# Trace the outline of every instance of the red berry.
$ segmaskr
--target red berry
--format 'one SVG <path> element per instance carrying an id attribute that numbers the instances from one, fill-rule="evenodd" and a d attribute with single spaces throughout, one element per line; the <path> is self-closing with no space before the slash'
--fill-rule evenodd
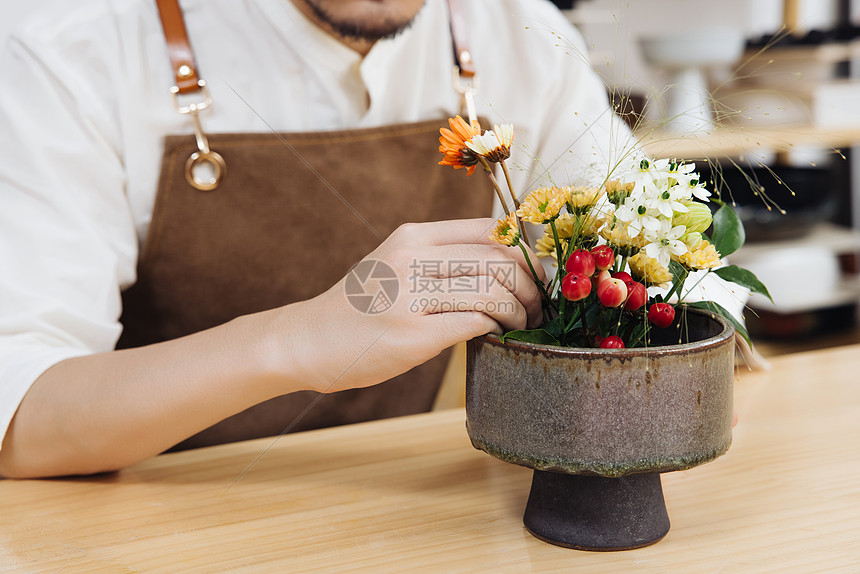
<path id="1" fill-rule="evenodd" d="M 647 290 L 643 284 L 635 281 L 631 281 L 626 284 L 628 291 L 628 295 L 627 300 L 624 305 L 624 308 L 628 310 L 633 311 L 640 309 L 647 301 L 648 295 Z"/>
<path id="2" fill-rule="evenodd" d="M 603 306 L 612 308 L 620 306 L 627 298 L 627 287 L 621 279 L 610 278 L 598 284 L 597 291 L 597 296 Z"/>
<path id="3" fill-rule="evenodd" d="M 576 273 L 569 273 L 562 279 L 562 295 L 567 299 L 571 301 L 576 301 L 587 298 L 591 291 L 591 280 L 586 276 Z"/>
<path id="4" fill-rule="evenodd" d="M 597 285 L 598 285 L 604 281 L 611 278 L 610 272 L 606 270 L 602 270 L 597 273 Z"/>
<path id="5" fill-rule="evenodd" d="M 618 349 L 625 348 L 625 344 L 621 338 L 617 336 L 609 336 L 604 339 L 600 344 L 600 348 L 609 349 Z"/>
<path id="6" fill-rule="evenodd" d="M 591 249 L 590 253 L 593 255 L 596 268 L 601 271 L 609 269 L 613 265 L 615 258 L 615 254 L 611 247 L 607 245 L 600 245 Z"/>
<path id="7" fill-rule="evenodd" d="M 648 315 L 649 321 L 658 328 L 666 328 L 673 322 L 675 314 L 674 308 L 670 305 L 666 303 L 655 303 L 649 308 Z"/>
<path id="8" fill-rule="evenodd" d="M 625 284 L 634 280 L 629 273 L 623 271 L 619 271 L 611 274 L 613 278 L 621 279 Z"/>
<path id="9" fill-rule="evenodd" d="M 593 256 L 590 252 L 583 249 L 579 249 L 571 253 L 565 265 L 566 271 L 569 273 L 577 273 L 590 278 L 595 272 L 595 261 Z"/>

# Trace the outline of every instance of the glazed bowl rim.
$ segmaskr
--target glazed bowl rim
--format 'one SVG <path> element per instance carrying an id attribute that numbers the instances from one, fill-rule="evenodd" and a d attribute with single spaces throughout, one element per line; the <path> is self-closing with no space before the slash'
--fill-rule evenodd
<path id="1" fill-rule="evenodd" d="M 543 352 L 561 356 L 592 357 L 609 355 L 618 358 L 645 356 L 658 352 L 662 355 L 680 354 L 695 350 L 699 351 L 720 346 L 735 335 L 735 329 L 731 322 L 719 314 L 694 307 L 684 307 L 685 312 L 699 314 L 711 319 L 722 325 L 722 330 L 715 336 L 697 341 L 680 344 L 617 349 L 609 349 L 574 347 L 567 347 L 518 341 L 512 341 L 502 342 L 499 336 L 494 334 L 486 334 L 475 339 L 490 345 L 518 351 Z"/>

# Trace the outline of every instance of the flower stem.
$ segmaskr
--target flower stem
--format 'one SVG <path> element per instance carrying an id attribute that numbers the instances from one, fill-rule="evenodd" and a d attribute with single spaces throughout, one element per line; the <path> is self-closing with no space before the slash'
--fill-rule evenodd
<path id="1" fill-rule="evenodd" d="M 624 312 L 624 308 L 623 304 L 619 306 L 619 311 L 614 333 L 617 337 L 618 335 L 621 327 L 623 314 Z"/>
<path id="2" fill-rule="evenodd" d="M 664 300 L 667 301 L 677 292 L 679 296 L 679 304 L 680 302 L 680 294 L 684 284 L 689 274 L 687 271 L 679 281 L 674 281 L 670 290 L 665 296 Z"/>
<path id="3" fill-rule="evenodd" d="M 580 306 L 581 318 L 585 337 L 588 342 L 589 336 L 586 312 L 585 300 L 583 299 L 579 301 Z"/>
<path id="4" fill-rule="evenodd" d="M 550 220 L 549 225 L 553 233 L 553 236 L 556 249 L 557 263 L 556 281 L 559 286 L 562 280 L 564 265 L 563 255 L 555 221 L 556 220 Z M 559 308 L 563 323 L 564 320 L 566 307 L 566 300 L 562 295 L 560 302 Z"/>
<path id="5" fill-rule="evenodd" d="M 520 240 L 517 244 L 522 251 L 529 268 L 533 276 L 535 283 L 549 305 L 558 313 L 558 309 L 554 303 L 546 290 L 546 288 L 543 283 L 539 278 L 536 272 L 526 248 Z"/>
<path id="6" fill-rule="evenodd" d="M 642 333 L 638 336 L 636 340 L 630 342 L 630 348 L 636 347 L 643 338 L 644 338 L 647 344 L 648 338 L 648 333 L 650 328 L 647 324 L 647 318 L 646 320 L 646 324 L 644 328 Z"/>
<path id="7" fill-rule="evenodd" d="M 551 220 L 549 224 L 553 233 L 554 241 L 556 249 L 557 260 L 558 264 L 557 277 L 559 281 L 562 276 L 562 271 L 564 268 L 564 262 L 562 250 L 557 228 L 555 224 L 555 220 Z"/>
<path id="8" fill-rule="evenodd" d="M 509 172 L 505 162 L 503 160 L 499 161 L 502 168 L 508 188 L 511 197 L 514 205 L 514 211 L 519 210 L 520 206 L 517 196 L 514 191 Z M 531 245 L 525 229 L 518 217 L 518 221 L 520 224 L 520 229 L 524 240 L 527 244 Z"/>
<path id="9" fill-rule="evenodd" d="M 480 156 L 477 156 L 485 172 L 488 176 L 496 192 L 506 215 L 511 214 L 507 204 L 500 186 L 499 186 L 498 182 L 493 173 L 487 160 Z M 520 232 L 522 236 L 523 231 L 520 224 Z"/>

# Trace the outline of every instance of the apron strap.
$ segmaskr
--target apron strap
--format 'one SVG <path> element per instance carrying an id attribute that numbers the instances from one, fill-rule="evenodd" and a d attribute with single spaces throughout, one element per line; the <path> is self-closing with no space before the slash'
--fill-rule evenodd
<path id="1" fill-rule="evenodd" d="M 185 167 L 185 178 L 191 186 L 202 191 L 211 191 L 218 187 L 226 172 L 226 164 L 222 156 L 209 148 L 208 138 L 203 129 L 199 116 L 199 112 L 211 106 L 212 100 L 206 82 L 199 77 L 183 16 L 178 0 L 156 0 L 175 80 L 175 84 L 170 89 L 176 111 L 191 118 L 194 129 L 198 150 L 189 157 Z M 180 96 L 187 96 L 192 93 L 200 93 L 191 104 L 180 102 Z M 201 170 L 205 171 L 205 175 L 200 175 Z"/>
<path id="2" fill-rule="evenodd" d="M 476 74 L 468 39 L 468 31 L 463 14 L 461 0 L 448 0 L 450 26 L 453 45 L 455 62 L 458 68 L 458 74 L 464 78 L 473 78 Z"/>
<path id="3" fill-rule="evenodd" d="M 185 94 L 198 90 L 199 77 L 193 53 L 188 36 L 181 9 L 177 0 L 156 0 L 167 45 L 172 68 L 175 78 L 175 83 L 178 93 Z"/>
<path id="4" fill-rule="evenodd" d="M 454 88 L 461 96 L 461 114 L 467 117 L 473 126 L 480 127 L 477 117 L 474 101 L 474 95 L 477 90 L 477 81 L 476 72 L 468 40 L 468 28 L 463 13 L 461 0 L 448 0 L 449 20 L 455 62 L 452 79 Z"/>
<path id="5" fill-rule="evenodd" d="M 209 191 L 217 188 L 226 171 L 226 164 L 219 154 L 209 149 L 208 140 L 197 114 L 210 106 L 212 102 L 206 82 L 200 79 L 181 9 L 178 0 L 156 0 L 162 26 L 174 75 L 175 84 L 170 90 L 174 98 L 174 105 L 179 113 L 191 115 L 198 144 L 198 152 L 191 156 L 186 165 L 186 180 L 195 188 L 202 191 Z M 477 125 L 477 117 L 474 104 L 474 93 L 477 88 L 476 72 L 468 42 L 467 26 L 464 18 L 460 0 L 448 0 L 449 20 L 454 52 L 453 87 L 461 96 L 461 113 L 467 116 L 473 125 Z M 188 105 L 181 105 L 178 96 L 200 91 L 204 100 Z M 208 164 L 212 175 L 203 178 L 197 175 L 201 164 Z"/>
<path id="6" fill-rule="evenodd" d="M 177 0 L 156 0 L 175 78 L 176 91 L 181 95 L 200 89 L 200 80 L 181 9 Z M 468 29 L 463 14 L 461 0 L 448 0 L 450 27 L 453 45 L 458 84 L 473 84 L 476 73 L 468 40 Z M 458 91 L 463 91 L 458 85 Z"/>

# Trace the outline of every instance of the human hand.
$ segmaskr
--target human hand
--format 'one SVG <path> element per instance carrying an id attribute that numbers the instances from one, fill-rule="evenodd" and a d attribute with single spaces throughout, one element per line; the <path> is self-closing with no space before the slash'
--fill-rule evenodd
<path id="1" fill-rule="evenodd" d="M 347 287 L 356 285 L 355 278 L 346 277 L 326 292 L 310 301 L 286 308 L 279 329 L 292 335 L 282 340 L 291 347 L 281 350 L 281 356 L 300 365 L 305 381 L 311 388 L 325 392 L 372 385 L 396 376 L 428 360 L 453 344 L 487 333 L 538 326 L 542 319 L 540 295 L 522 252 L 517 248 L 502 247 L 486 238 L 495 222 L 490 218 L 403 225 L 362 261 L 362 268 L 390 271 L 396 279 L 398 289 L 393 304 L 385 310 L 356 308 L 356 297 L 349 298 Z M 364 284 L 367 293 L 378 293 L 381 284 L 370 278 Z M 541 280 L 546 280 L 543 269 L 529 253 Z"/>

